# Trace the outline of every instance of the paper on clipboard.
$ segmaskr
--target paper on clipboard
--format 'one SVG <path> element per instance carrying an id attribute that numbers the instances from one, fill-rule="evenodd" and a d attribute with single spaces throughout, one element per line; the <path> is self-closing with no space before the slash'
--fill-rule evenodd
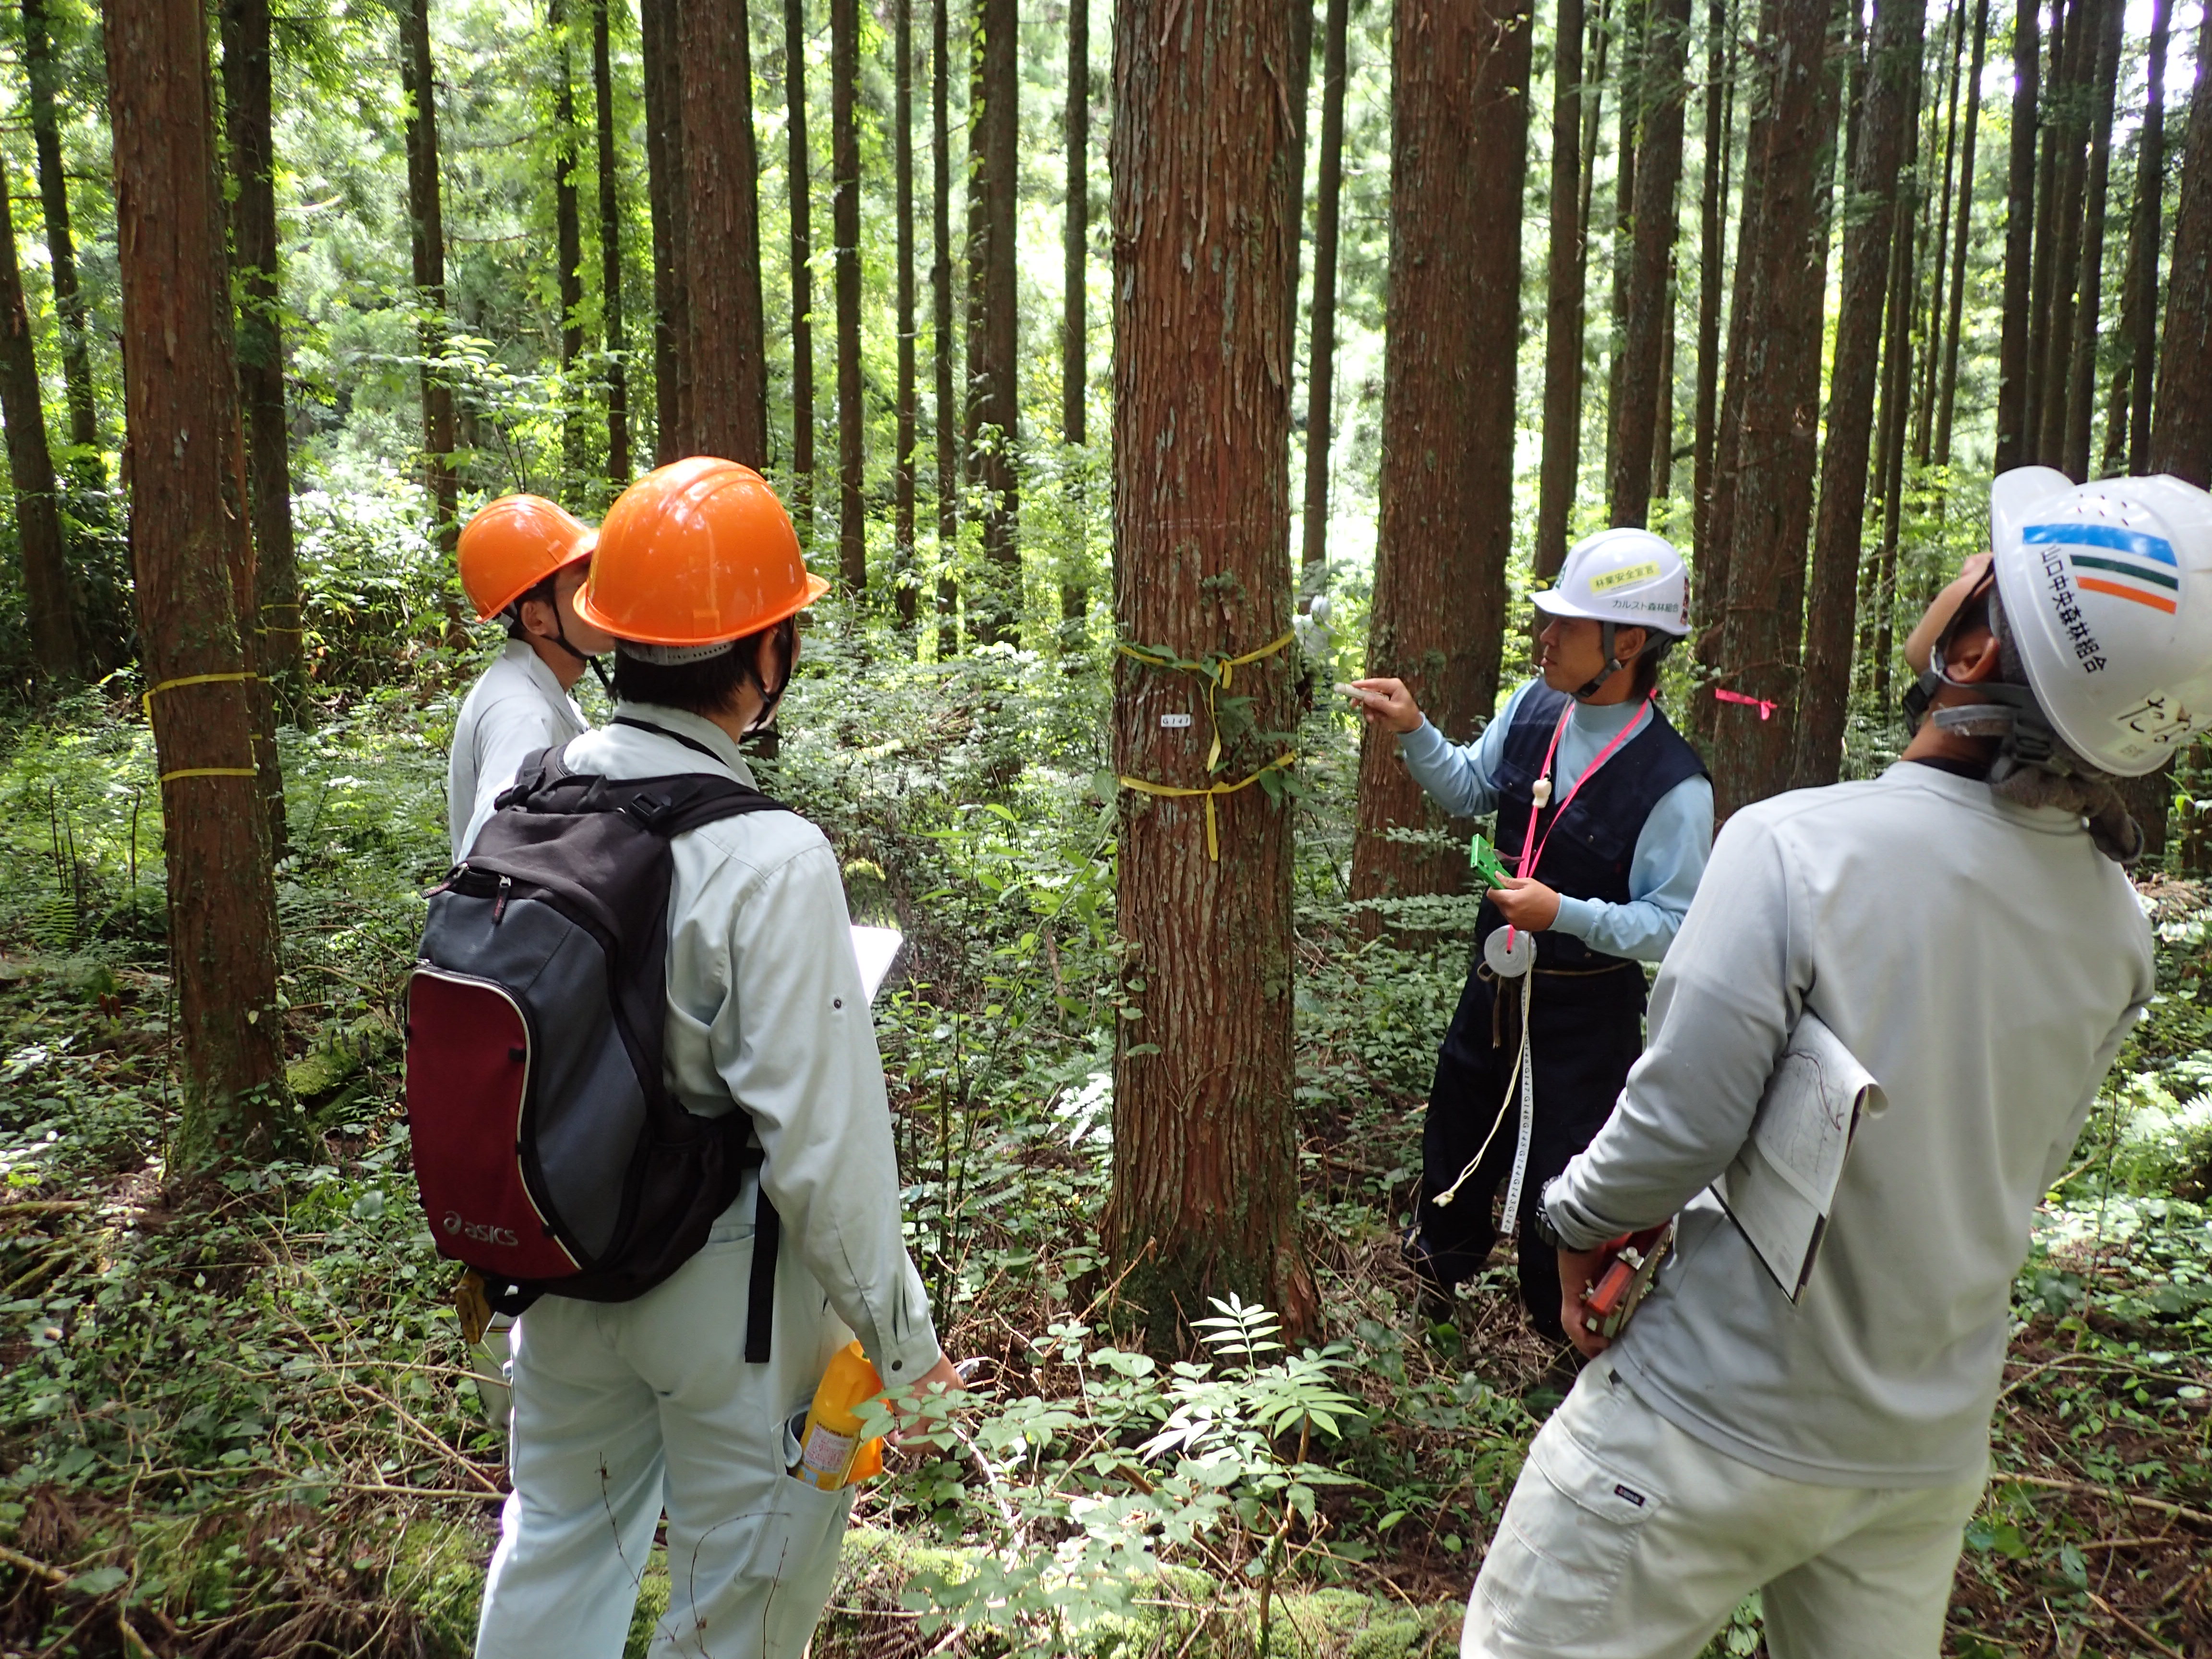
<path id="1" fill-rule="evenodd" d="M 1809 1011 L 1801 1013 L 1759 1101 L 1749 1136 L 1713 1189 L 1789 1299 L 1796 1303 L 1813 1270 L 1850 1146 L 1862 1118 L 1881 1115 L 1887 1103 L 1879 1084 L 1828 1027 Z"/>
<path id="2" fill-rule="evenodd" d="M 903 935 L 893 927 L 852 925 L 849 931 L 866 999 L 872 1005 L 904 945 Z"/>

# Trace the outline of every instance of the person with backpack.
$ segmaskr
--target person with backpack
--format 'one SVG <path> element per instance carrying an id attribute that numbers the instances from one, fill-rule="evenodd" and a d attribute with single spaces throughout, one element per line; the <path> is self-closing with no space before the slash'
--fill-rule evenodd
<path id="1" fill-rule="evenodd" d="M 1663 957 L 1696 891 L 1711 842 L 1714 801 L 1703 763 L 1656 703 L 1659 660 L 1688 631 L 1686 575 L 1680 554 L 1656 534 L 1619 527 L 1589 537 L 1569 551 L 1556 585 L 1533 598 L 1542 621 L 1540 677 L 1518 689 L 1473 744 L 1455 747 L 1430 723 L 1400 679 L 1360 679 L 1351 688 L 1371 724 L 1397 735 L 1405 765 L 1427 793 L 1455 817 L 1496 814 L 1495 840 L 1509 874 L 1486 896 L 1478 916 L 1476 955 L 1438 1058 L 1425 1116 L 1419 1211 L 1403 1245 L 1430 1322 L 1449 1321 L 1455 1287 L 1482 1268 L 1499 1233 L 1492 1206 L 1504 1189 L 1503 1231 L 1519 1233 L 1520 1290 L 1531 1323 L 1563 1343 L 1554 1254 L 1531 1230 L 1532 1197 L 1603 1124 L 1643 1044 L 1644 963 Z"/>
<path id="2" fill-rule="evenodd" d="M 2170 477 L 2074 483 L 2039 466 L 2002 473 L 1991 487 L 1991 548 L 1934 600 L 1905 653 L 1920 676 L 1904 699 L 1910 742 L 1880 776 L 1778 795 L 1740 808 L 1717 840 L 1705 881 L 1653 990 L 1650 1044 L 1606 1127 L 1540 1195 L 1540 1225 L 1557 1244 L 1566 1319 L 1592 1362 L 1535 1438 L 1471 1593 L 1461 1649 L 1471 1659 L 1689 1659 L 1755 1590 L 1775 1659 L 1936 1659 L 1966 1526 L 1981 1498 L 2013 1315 L 2012 1293 L 2039 1203 L 2066 1167 L 2115 1055 L 2156 988 L 2151 932 L 2125 867 L 2143 845 L 2116 781 L 2150 774 L 2212 722 L 2212 495 Z M 1762 1097 L 1804 1016 L 1818 1020 L 1878 1085 L 1887 1103 L 1850 1134 L 1808 1273 L 1771 1269 L 1759 1212 L 1734 1216 L 1711 1186 L 1753 1156 L 1804 1169 L 1802 1143 L 1763 1138 Z M 1572 1315 L 1607 1241 L 1673 1218 L 1678 1243 L 1633 1318 L 1608 1346 Z"/>
<path id="3" fill-rule="evenodd" d="M 574 599 L 585 582 L 595 532 L 551 501 L 518 494 L 492 501 L 473 515 L 459 533 L 457 554 L 463 588 L 482 623 L 503 618 L 508 640 L 465 699 L 456 721 L 447 775 L 450 856 L 458 863 L 527 755 L 582 734 L 589 726 L 568 693 L 595 659 L 612 648 L 613 641 L 576 613 Z"/>
<path id="4" fill-rule="evenodd" d="M 888 1098 L 834 851 L 819 830 L 757 791 L 738 744 L 774 714 L 798 658 L 797 615 L 827 588 L 805 569 L 791 521 L 766 482 L 734 462 L 694 457 L 630 485 L 606 515 L 577 614 L 617 641 L 612 719 L 532 763 L 433 902 L 409 1002 L 408 1106 L 418 1181 L 440 1246 L 482 1271 L 494 1304 L 522 1307 L 512 1336 L 512 1483 L 479 1615 L 478 1659 L 618 1659 L 663 1512 L 672 1596 L 652 1652 L 725 1659 L 800 1659 L 830 1591 L 853 1493 L 797 1479 L 793 1428 L 834 1356 L 855 1337 L 903 1413 L 926 1392 L 959 1388 L 904 1243 Z"/>

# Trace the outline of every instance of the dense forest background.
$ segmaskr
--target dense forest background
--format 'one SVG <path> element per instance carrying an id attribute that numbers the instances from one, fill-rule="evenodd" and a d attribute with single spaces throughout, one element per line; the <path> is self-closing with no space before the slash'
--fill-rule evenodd
<path id="1" fill-rule="evenodd" d="M 1401 673 L 1453 738 L 1469 738 L 1528 672 L 1527 594 L 1589 530 L 1647 523 L 1689 552 L 1698 636 L 1666 663 L 1664 696 L 1711 761 L 1722 807 L 1881 768 L 1901 745 L 1902 634 L 1984 531 L 1990 477 L 2017 464 L 2212 479 L 2212 21 L 2194 1 L 1264 0 L 27 0 L 0 9 L 0 398 L 12 487 L 0 558 L 0 1650 L 33 1654 L 465 1653 L 505 1471 L 414 1196 L 399 1092 L 401 990 L 444 851 L 444 757 L 458 705 L 498 631 L 469 625 L 451 565 L 455 529 L 486 498 L 528 489 L 592 517 L 655 461 L 703 451 L 760 465 L 838 591 L 809 618 L 801 672 L 759 766 L 839 847 L 856 920 L 897 921 L 913 948 L 878 1009 L 916 1250 L 955 1354 L 988 1362 L 957 1435 L 869 1491 L 817 1654 L 1397 1655 L 1455 1651 L 1458 1608 L 1528 1442 L 1563 1382 L 1495 1267 L 1446 1325 L 1422 1326 L 1398 1255 L 1431 1065 L 1467 966 L 1463 842 L 1328 692 L 1357 672 Z M 1957 1656 L 2197 1653 L 2212 1644 L 2212 927 L 2203 754 L 2135 788 L 2162 988 L 2039 1221 L 1996 1426 L 1996 1475 L 1961 1562 L 1948 1646 Z M 659 1553 L 642 1570 L 637 1654 L 667 1593 Z M 1763 1651 L 1754 1597 L 1714 1651 Z"/>

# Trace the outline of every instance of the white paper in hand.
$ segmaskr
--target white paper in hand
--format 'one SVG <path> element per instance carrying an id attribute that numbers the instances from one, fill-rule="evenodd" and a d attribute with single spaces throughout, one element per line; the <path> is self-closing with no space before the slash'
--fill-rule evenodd
<path id="1" fill-rule="evenodd" d="M 1850 1146 L 1862 1117 L 1881 1115 L 1887 1104 L 1879 1085 L 1823 1022 L 1808 1012 L 1801 1014 L 1760 1098 L 1750 1135 L 1713 1189 L 1782 1289 L 1794 1303 L 1799 1298 L 1813 1269 Z"/>
<path id="2" fill-rule="evenodd" d="M 872 1005 L 903 947 L 903 936 L 896 928 L 854 925 L 850 927 L 851 939 L 866 998 Z"/>

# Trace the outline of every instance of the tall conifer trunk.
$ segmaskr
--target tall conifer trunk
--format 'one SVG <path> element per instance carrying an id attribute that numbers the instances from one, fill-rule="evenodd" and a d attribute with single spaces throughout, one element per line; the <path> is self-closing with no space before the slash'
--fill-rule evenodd
<path id="1" fill-rule="evenodd" d="M 1292 611 L 1286 562 L 1290 343 L 1284 337 L 1291 128 L 1277 76 L 1290 33 L 1281 0 L 1125 0 L 1115 9 L 1114 178 L 1116 610 L 1121 635 L 1188 661 L 1256 651 L 1288 631 Z M 1293 1091 L 1290 815 L 1287 803 L 1257 784 L 1218 799 L 1162 799 L 1122 792 L 1116 925 L 1125 949 L 1124 985 L 1140 1018 L 1120 1022 L 1115 1068 L 1113 1190 L 1102 1231 L 1130 1305 L 1149 1310 L 1155 1346 L 1179 1346 L 1186 1322 L 1206 1315 L 1207 1296 L 1254 1296 L 1279 1310 L 1289 1332 L 1308 1331 L 1318 1316 L 1316 1285 L 1299 1245 Z M 1115 768 L 1119 775 L 1190 789 L 1238 781 L 1276 758 L 1277 734 L 1294 725 L 1292 663 L 1280 649 L 1236 670 L 1234 694 L 1250 697 L 1251 732 L 1225 748 L 1219 772 L 1208 775 L 1202 677 L 1121 656 L 1115 665 Z M 1161 714 L 1195 711 L 1197 726 L 1164 729 Z M 1218 861 L 1208 856 L 1208 819 L 1218 819 Z"/>
<path id="2" fill-rule="evenodd" d="M 682 118 L 683 91 L 675 0 L 640 0 L 654 286 L 655 465 L 665 465 L 693 451 L 690 439 L 690 326 L 683 267 L 687 242 Z"/>
<path id="3" fill-rule="evenodd" d="M 1959 135 L 1958 109 L 1965 52 L 1966 17 L 1961 0 L 1954 0 L 1940 49 L 1950 64 L 1945 80 L 1943 135 L 1941 146 L 1937 209 L 1929 247 L 1930 291 L 1925 318 L 1926 348 L 1921 357 L 1919 392 L 1915 416 L 1914 441 L 1917 460 L 1923 467 L 1929 464 L 1932 449 L 1936 386 L 1940 374 L 1948 264 L 1943 253 L 1949 246 Z"/>
<path id="4" fill-rule="evenodd" d="M 1348 0 L 1327 0 L 1323 25 L 1322 119 L 1317 168 L 1313 293 L 1310 313 L 1307 427 L 1304 461 L 1300 588 L 1309 592 L 1317 587 L 1326 566 L 1331 450 L 1334 418 L 1337 283 L 1344 133 Z"/>
<path id="5" fill-rule="evenodd" d="M 277 921 L 268 825 L 253 770 L 252 705 L 253 568 L 204 16 L 198 0 L 109 0 L 104 9 L 120 262 L 136 599 L 161 788 L 171 950 L 185 1084 L 177 1160 L 188 1168 L 242 1154 L 264 1157 L 289 1136 L 282 1024 L 277 1001 Z"/>
<path id="6" fill-rule="evenodd" d="M 1827 196 L 1834 168 L 1841 76 L 1829 50 L 1833 9 L 1823 0 L 1768 0 L 1761 26 L 1770 111 L 1757 234 L 1745 238 L 1738 257 L 1752 266 L 1728 599 L 1720 641 L 1720 685 L 1779 705 L 1777 718 L 1761 720 L 1759 708 L 1726 702 L 1717 707 L 1712 757 L 1717 801 L 1723 814 L 1786 786 L 1790 768 L 1806 540 L 1812 503 L 1828 229 Z"/>
<path id="7" fill-rule="evenodd" d="M 864 484 L 866 421 L 860 358 L 860 158 L 857 118 L 859 68 L 858 0 L 831 0 L 832 47 L 833 190 L 840 475 L 840 570 L 846 589 L 857 595 L 867 586 Z"/>
<path id="8" fill-rule="evenodd" d="M 1924 0 L 1881 0 L 1874 21 L 1859 137 L 1844 206 L 1841 292 L 1826 419 L 1805 644 L 1804 672 L 1792 778 L 1796 787 L 1833 783 L 1838 773 L 1848 702 L 1872 422 L 1894 241 L 1907 232 L 1899 216 L 1899 178 L 1911 140 L 1914 87 L 1919 76 L 1924 18 Z"/>
<path id="9" fill-rule="evenodd" d="M 1586 228 L 1580 219 L 1581 121 L 1584 10 L 1583 0 L 1559 0 L 1554 25 L 1545 352 L 1538 513 L 1534 554 L 1536 574 L 1548 580 L 1563 563 L 1579 463 L 1579 406 L 1583 385 L 1582 292 Z"/>
<path id="10" fill-rule="evenodd" d="M 2130 295 L 2135 307 L 2135 325 L 2129 340 L 2130 410 L 2127 470 L 2138 475 L 2149 471 L 2150 433 L 2157 362 L 2159 270 L 2162 239 L 2160 228 L 2166 171 L 2164 90 L 2171 27 L 2172 0 L 2154 0 L 2147 57 L 2148 88 L 2145 114 L 2139 132 L 2135 204 L 2131 230 L 2135 246 L 2134 283 Z"/>
<path id="11" fill-rule="evenodd" d="M 1637 77 L 1643 107 L 1637 128 L 1632 234 L 1618 385 L 1620 393 L 1610 492 L 1611 523 L 1642 528 L 1648 524 L 1664 342 L 1673 325 L 1669 276 L 1678 229 L 1677 198 L 1681 165 L 1686 86 L 1683 77 L 1690 23 L 1690 0 L 1650 0 Z"/>
<path id="12" fill-rule="evenodd" d="M 279 720 L 296 720 L 302 697 L 301 603 L 291 514 L 291 488 L 277 276 L 278 243 L 274 181 L 270 19 L 266 0 L 224 0 L 221 17 L 224 107 L 234 198 L 231 210 L 232 264 L 240 295 L 234 350 L 247 447 L 248 497 L 256 578 L 253 607 L 245 619 L 260 673 L 252 688 L 255 755 L 273 854 L 283 857 L 288 840 L 286 806 L 274 735 Z"/>
<path id="13" fill-rule="evenodd" d="M 90 354 L 88 309 L 79 281 L 57 106 L 59 75 L 49 21 L 48 0 L 22 0 L 24 54 L 35 156 L 54 302 L 61 326 L 63 371 L 71 447 L 78 452 L 70 470 L 86 486 L 98 490 L 106 485 Z"/>
<path id="14" fill-rule="evenodd" d="M 1733 79 L 1735 56 L 1727 0 L 1708 0 L 1706 27 L 1706 82 L 1701 188 L 1701 252 L 1698 264 L 1698 312 L 1692 459 L 1692 537 L 1698 563 L 1696 575 L 1703 586 L 1708 505 L 1712 487 L 1718 418 L 1723 295 L 1726 277 L 1725 240 L 1735 106 Z"/>
<path id="15" fill-rule="evenodd" d="M 632 470 L 628 400 L 627 347 L 623 298 L 623 248 L 608 0 L 592 0 L 592 46 L 604 343 L 608 362 L 608 480 L 612 491 L 617 492 L 629 483 Z"/>
<path id="16" fill-rule="evenodd" d="M 1961 143 L 1958 206 L 1954 229 L 1948 321 L 1945 329 L 1933 455 L 1938 465 L 1949 465 L 1953 456 L 1952 434 L 1957 388 L 1967 255 L 1974 195 L 1977 145 L 1990 0 L 1977 0 L 1971 64 L 1967 77 L 1968 100 Z"/>
<path id="17" fill-rule="evenodd" d="M 549 21 L 556 64 L 554 117 L 555 204 L 558 297 L 561 308 L 559 342 L 564 385 L 563 451 L 563 494 L 574 494 L 581 485 L 585 471 L 583 428 L 579 368 L 584 347 L 582 259 L 576 112 L 565 0 L 550 0 Z"/>
<path id="18" fill-rule="evenodd" d="M 406 126 L 412 266 L 417 303 L 425 313 L 418 340 L 426 361 L 420 375 L 424 434 L 426 484 L 432 501 L 434 541 L 449 556 L 458 538 L 458 480 L 453 464 L 456 434 L 453 387 L 433 364 L 444 354 L 447 330 L 441 167 L 427 0 L 402 0 L 400 54 L 403 85 L 410 106 Z M 449 618 L 458 626 L 458 612 Z"/>
<path id="19" fill-rule="evenodd" d="M 2023 464 L 2029 453 L 2027 397 L 2031 341 L 2032 276 L 2036 198 L 2040 0 L 2017 0 L 2013 43 L 2014 81 L 2011 107 L 1999 376 L 1994 467 L 1999 473 Z"/>
<path id="20" fill-rule="evenodd" d="M 1067 91 L 1063 125 L 1066 174 L 1063 235 L 1063 295 L 1061 335 L 1061 434 L 1063 442 L 1078 447 L 1087 442 L 1087 281 L 1090 225 L 1089 176 L 1090 77 L 1088 0 L 1069 0 L 1067 46 Z M 1063 581 L 1061 592 L 1062 627 L 1073 642 L 1088 609 L 1088 588 L 1079 581 Z M 1310 0 L 1297 0 L 1300 9 L 1310 11 Z"/>
<path id="21" fill-rule="evenodd" d="M 2212 8 L 2207 9 L 2196 53 L 2197 76 L 2184 149 L 2154 408 L 2149 442 L 2148 471 L 2174 474 L 2202 487 L 2212 488 Z"/>
<path id="22" fill-rule="evenodd" d="M 1496 706 L 1510 517 L 1513 360 L 1519 313 L 1518 201 L 1526 165 L 1528 16 L 1524 0 L 1397 0 L 1394 31 L 1391 264 L 1383 400 L 1380 523 L 1366 672 L 1404 678 L 1434 725 L 1464 742 Z M 1395 738 L 1369 725 L 1363 743 L 1352 885 L 1355 901 L 1457 890 L 1465 863 L 1458 854 L 1390 839 L 1391 830 L 1444 826 L 1400 760 Z"/>
<path id="23" fill-rule="evenodd" d="M 4 425 L 26 613 L 34 667 L 48 683 L 74 680 L 85 668 L 57 497 L 55 472 L 46 430 L 40 380 L 24 296 L 12 219 L 0 191 L 0 423 Z"/>
<path id="24" fill-rule="evenodd" d="M 2037 459 L 2043 465 L 2063 469 L 2080 264 L 2084 237 L 2082 210 L 2087 184 L 2089 99 L 2105 0 L 2075 0 L 2069 9 L 2063 39 L 2063 72 L 2052 112 L 2053 163 L 2048 257 L 2039 254 L 2039 265 L 2048 264 L 2039 381 L 2034 390 Z"/>
<path id="25" fill-rule="evenodd" d="M 812 539 L 817 462 L 815 385 L 811 302 L 811 160 L 806 85 L 806 0 L 784 0 L 785 77 L 787 100 L 787 189 L 792 301 L 791 340 L 793 367 L 793 515 L 807 545 Z"/>
<path id="26" fill-rule="evenodd" d="M 696 451 L 759 469 L 767 462 L 766 369 L 748 15 L 745 0 L 682 0 L 677 8 L 682 77 L 686 248 L 684 268 L 691 341 L 692 446 Z"/>
<path id="27" fill-rule="evenodd" d="M 950 0 L 933 0 L 932 13 L 933 228 L 933 409 L 937 469 L 936 503 L 939 554 L 943 565 L 935 595 L 935 652 L 939 661 L 945 661 L 957 651 L 958 592 L 954 569 L 960 508 L 963 418 L 956 392 L 953 289 L 954 276 L 950 231 L 951 189 L 949 111 Z"/>
<path id="28" fill-rule="evenodd" d="M 2077 307 L 2073 326 L 2063 428 L 2062 468 L 2078 481 L 2089 476 L 2090 428 L 2096 387 L 2096 364 L 2105 246 L 2112 131 L 2124 19 L 2124 0 L 2094 0 L 2087 29 L 2096 40 L 2088 112 L 2089 143 L 2076 288 Z"/>
<path id="29" fill-rule="evenodd" d="M 970 597 L 969 610 L 979 641 L 1017 641 L 1022 607 L 1022 574 L 1018 536 L 1018 486 L 1012 450 L 1018 440 L 1018 277 L 1019 21 L 1017 0 L 975 0 L 976 27 L 970 121 L 970 245 L 968 250 L 971 299 L 969 358 L 969 399 L 968 427 L 972 480 L 983 491 L 983 551 L 991 574 L 988 593 Z"/>
<path id="30" fill-rule="evenodd" d="M 894 163 L 896 195 L 897 380 L 896 394 L 896 451 L 894 465 L 894 552 L 896 614 L 902 627 L 912 627 L 917 610 L 914 569 L 915 509 L 916 375 L 913 122 L 912 94 L 914 64 L 912 0 L 894 0 L 895 90 L 894 94 Z"/>

